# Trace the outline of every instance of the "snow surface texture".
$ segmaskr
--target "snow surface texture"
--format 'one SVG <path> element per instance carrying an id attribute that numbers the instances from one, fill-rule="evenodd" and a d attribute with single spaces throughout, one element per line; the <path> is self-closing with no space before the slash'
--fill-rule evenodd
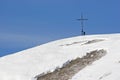
<path id="1" fill-rule="evenodd" d="M 77 58 L 78 57 L 82 58 L 81 57 L 85 56 L 87 52 L 91 52 L 91 51 L 103 49 L 107 51 L 107 52 L 106 56 L 105 56 L 100 59 L 96 61 L 91 65 L 88 66 L 84 68 L 80 71 L 74 76 L 69 80 L 119 80 L 120 78 L 120 73 L 119 75 L 120 69 L 120 55 L 119 51 L 120 45 L 120 34 L 110 34 L 108 35 L 99 35 L 87 36 L 83 36 L 59 40 L 52 42 L 39 46 L 19 52 L 14 54 L 3 57 L 0 58 L 0 80 L 35 80 L 35 76 L 44 72 L 53 71 L 54 71 L 57 66 L 62 67 L 63 64 L 69 60 L 72 60 Z"/>

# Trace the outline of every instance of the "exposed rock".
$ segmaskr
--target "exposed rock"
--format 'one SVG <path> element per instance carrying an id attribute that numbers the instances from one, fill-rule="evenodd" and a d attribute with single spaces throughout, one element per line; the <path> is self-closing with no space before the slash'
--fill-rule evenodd
<path id="1" fill-rule="evenodd" d="M 45 73 L 36 76 L 35 78 L 37 78 L 37 80 L 67 80 L 71 79 L 74 75 L 82 69 L 91 64 L 95 61 L 99 59 L 104 56 L 107 52 L 106 51 L 102 49 L 103 50 L 96 50 L 86 54 L 86 56 L 84 56 L 81 58 L 76 58 L 76 59 L 71 61 L 67 61 L 63 66 L 62 68 L 57 67 L 55 70 L 56 71 L 50 72 L 46 73 L 48 74 L 43 74 Z"/>
<path id="2" fill-rule="evenodd" d="M 82 45 L 89 44 L 90 44 L 98 42 L 105 41 L 102 39 L 96 39 L 88 41 L 87 42 Z"/>

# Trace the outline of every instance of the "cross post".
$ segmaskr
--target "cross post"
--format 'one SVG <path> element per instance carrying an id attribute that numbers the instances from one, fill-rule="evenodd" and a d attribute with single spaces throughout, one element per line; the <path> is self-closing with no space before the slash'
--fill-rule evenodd
<path id="1" fill-rule="evenodd" d="M 81 29 L 82 27 L 81 31 L 81 35 L 85 35 L 84 26 L 84 21 L 89 19 L 85 19 L 83 16 L 83 14 L 81 14 L 81 18 L 80 19 L 76 19 L 81 22 Z"/>

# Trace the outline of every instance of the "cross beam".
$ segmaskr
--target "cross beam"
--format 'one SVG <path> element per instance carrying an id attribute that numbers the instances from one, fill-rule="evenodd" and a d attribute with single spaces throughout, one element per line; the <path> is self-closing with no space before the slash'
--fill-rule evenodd
<path id="1" fill-rule="evenodd" d="M 83 16 L 83 14 L 81 14 L 81 18 L 76 20 L 81 21 L 81 29 L 82 27 L 81 31 L 81 35 L 85 35 L 84 28 L 83 30 L 84 26 L 84 21 L 89 19 L 85 19 Z"/>

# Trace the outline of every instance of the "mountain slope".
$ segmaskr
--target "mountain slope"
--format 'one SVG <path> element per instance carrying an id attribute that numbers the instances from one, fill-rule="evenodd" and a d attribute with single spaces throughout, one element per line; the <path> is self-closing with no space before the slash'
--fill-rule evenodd
<path id="1" fill-rule="evenodd" d="M 95 50 L 99 50 L 103 49 L 107 51 L 107 53 L 105 56 L 98 60 L 92 63 L 92 65 L 89 65 L 77 73 L 71 80 L 116 80 L 120 79 L 120 75 L 118 73 L 120 69 L 120 56 L 119 52 L 120 42 L 120 34 L 111 34 L 107 35 L 99 35 L 87 36 L 83 36 L 65 39 L 52 42 L 26 50 L 10 55 L 0 58 L 0 76 L 1 74 L 0 80 L 32 80 L 36 76 L 43 73 L 43 72 L 47 72 L 50 71 L 50 72 L 54 71 L 56 67 L 62 67 L 64 63 L 70 60 L 76 59 L 78 57 L 82 58 L 84 56 L 88 53 Z"/>
<path id="2" fill-rule="evenodd" d="M 119 35 L 116 37 L 111 35 L 111 38 L 108 38 L 108 39 L 105 44 L 106 45 L 102 45 L 105 46 L 107 48 L 108 54 L 104 57 L 99 60 L 94 62 L 92 65 L 88 66 L 76 74 L 71 80 L 119 80 L 120 78 L 120 73 L 119 75 L 120 69 L 120 35 Z"/>

